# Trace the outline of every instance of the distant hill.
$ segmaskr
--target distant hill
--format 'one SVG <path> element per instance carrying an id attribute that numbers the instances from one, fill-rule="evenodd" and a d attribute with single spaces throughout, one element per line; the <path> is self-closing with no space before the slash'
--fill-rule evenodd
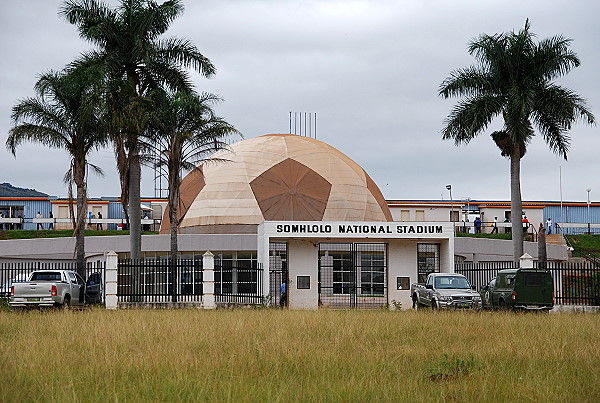
<path id="1" fill-rule="evenodd" d="M 9 183 L 0 183 L 0 197 L 20 197 L 43 196 L 48 196 L 47 194 L 37 191 L 33 189 L 28 189 L 15 187 Z"/>

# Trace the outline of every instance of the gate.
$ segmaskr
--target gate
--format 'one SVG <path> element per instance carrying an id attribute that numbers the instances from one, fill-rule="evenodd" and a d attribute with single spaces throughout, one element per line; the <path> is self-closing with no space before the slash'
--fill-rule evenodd
<path id="1" fill-rule="evenodd" d="M 387 304 L 387 245 L 383 243 L 319 243 L 319 307 L 343 309 L 348 308 L 378 308 Z"/>

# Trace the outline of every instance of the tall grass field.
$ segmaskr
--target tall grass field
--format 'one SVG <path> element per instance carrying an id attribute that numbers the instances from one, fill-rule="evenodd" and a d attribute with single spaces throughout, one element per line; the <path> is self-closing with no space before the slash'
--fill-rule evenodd
<path id="1" fill-rule="evenodd" d="M 82 311 L 35 311 L 20 313 L 0 311 L 0 402 L 52 401 L 71 402 L 209 401 L 214 402 L 452 402 L 486 401 L 509 402 L 600 402 L 600 316 L 595 314 L 523 314 L 494 312 L 368 311 L 292 311 L 271 309 L 197 310 L 116 310 L 91 309 Z"/>

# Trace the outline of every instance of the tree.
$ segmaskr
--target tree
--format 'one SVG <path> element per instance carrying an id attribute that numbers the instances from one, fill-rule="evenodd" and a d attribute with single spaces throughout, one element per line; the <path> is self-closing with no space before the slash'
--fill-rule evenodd
<path id="1" fill-rule="evenodd" d="M 97 71 L 85 70 L 76 70 L 68 72 L 50 72 L 41 76 L 34 87 L 38 97 L 21 100 L 12 110 L 12 119 L 15 125 L 10 131 L 6 144 L 7 148 L 15 155 L 17 147 L 25 141 L 33 141 L 52 148 L 64 149 L 71 157 L 70 167 L 64 177 L 69 186 L 69 199 L 76 240 L 75 249 L 77 272 L 85 278 L 85 244 L 84 233 L 87 208 L 86 169 L 90 167 L 100 174 L 102 170 L 86 161 L 91 150 L 106 145 L 106 139 L 102 125 L 102 111 L 97 105 L 102 105 L 101 98 L 102 77 Z M 71 192 L 73 182 L 76 186 L 77 202 L 77 221 L 74 220 Z"/>
<path id="2" fill-rule="evenodd" d="M 82 66 L 101 66 L 107 79 L 108 103 L 111 115 L 111 131 L 117 155 L 117 166 L 121 177 L 122 193 L 127 187 L 127 194 L 122 194 L 123 199 L 129 199 L 130 239 L 131 258 L 139 258 L 141 251 L 140 181 L 141 177 L 140 138 L 144 133 L 151 108 L 146 99 L 150 91 L 159 87 L 174 91 L 190 92 L 192 87 L 187 69 L 192 69 L 207 77 L 212 76 L 216 70 L 211 62 L 201 54 L 190 40 L 174 38 L 160 39 L 171 23 L 184 11 L 180 0 L 165 1 L 161 4 L 148 0 L 120 0 L 119 6 L 113 9 L 96 0 L 68 0 L 63 3 L 61 13 L 69 23 L 76 25 L 82 38 L 94 44 L 97 48 L 81 56 L 73 65 Z"/>
<path id="3" fill-rule="evenodd" d="M 168 204 L 167 208 L 170 227 L 170 260 L 174 265 L 178 252 L 177 231 L 180 218 L 178 213 L 180 205 L 180 187 L 182 171 L 201 170 L 199 163 L 215 162 L 221 162 L 225 160 L 211 157 L 213 153 L 227 146 L 222 140 L 230 135 L 239 133 L 233 126 L 214 114 L 212 106 L 220 99 L 212 94 L 203 94 L 199 96 L 192 93 L 181 93 L 170 94 L 157 89 L 152 95 L 156 106 L 150 118 L 150 135 L 144 145 L 144 149 L 149 150 L 155 166 L 167 176 L 168 188 Z M 175 299 L 176 271 L 171 270 L 172 291 Z"/>
<path id="4" fill-rule="evenodd" d="M 469 44 L 468 51 L 479 61 L 479 65 L 455 70 L 440 84 L 439 95 L 445 98 L 456 96 L 464 98 L 451 110 L 442 132 L 443 139 L 453 139 L 456 145 L 467 143 L 485 130 L 496 117 L 503 117 L 504 129 L 491 133 L 492 138 L 501 151 L 501 155 L 510 158 L 511 182 L 511 205 L 513 248 L 513 257 L 516 262 L 523 253 L 523 232 L 520 219 L 522 214 L 522 203 L 520 185 L 520 162 L 537 129 L 551 150 L 566 159 L 570 143 L 569 131 L 572 125 L 580 119 L 590 124 L 595 124 L 595 117 L 587 108 L 585 100 L 572 91 L 551 82 L 556 78 L 568 73 L 572 68 L 579 66 L 580 62 L 576 54 L 568 48 L 572 40 L 556 36 L 536 42 L 527 19 L 524 29 L 517 32 L 481 36 Z"/>

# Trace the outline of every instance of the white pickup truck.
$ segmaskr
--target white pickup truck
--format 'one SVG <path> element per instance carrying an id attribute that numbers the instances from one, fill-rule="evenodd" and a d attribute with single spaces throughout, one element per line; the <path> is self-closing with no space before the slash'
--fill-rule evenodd
<path id="1" fill-rule="evenodd" d="M 415 283 L 411 285 L 411 295 L 413 303 L 413 308 L 417 309 L 422 306 L 427 306 L 436 309 L 442 309 L 446 308 L 453 309 L 480 309 L 482 305 L 481 297 L 478 292 L 472 289 L 466 277 L 460 274 L 448 273 L 430 273 L 428 276 L 424 285 Z"/>
<path id="2" fill-rule="evenodd" d="M 53 306 L 67 308 L 72 305 L 80 305 L 85 303 L 85 298 L 86 284 L 80 275 L 73 271 L 63 270 L 41 270 L 32 272 L 27 282 L 17 282 L 12 284 L 11 288 L 9 304 L 14 309 L 30 307 Z"/>

